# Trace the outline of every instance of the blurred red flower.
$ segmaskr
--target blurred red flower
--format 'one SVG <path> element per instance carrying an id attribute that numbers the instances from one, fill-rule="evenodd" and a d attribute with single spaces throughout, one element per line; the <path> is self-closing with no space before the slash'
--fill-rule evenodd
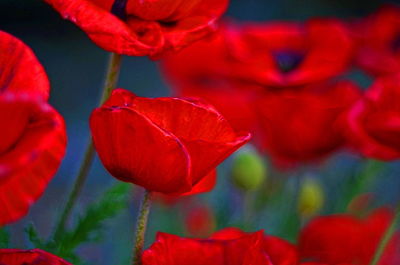
<path id="1" fill-rule="evenodd" d="M 149 55 L 154 56 L 169 50 L 177 50 L 207 35 L 214 30 L 216 21 L 223 13 L 227 7 L 229 0 L 45 0 L 57 10 L 65 19 L 69 19 L 85 31 L 94 42 L 105 50 L 122 54 L 137 56 Z"/>
<path id="2" fill-rule="evenodd" d="M 200 239 L 182 238 L 174 235 L 163 233 L 158 233 L 155 241 L 148 250 L 144 251 L 142 260 L 144 265 L 185 265 L 189 264 L 196 265 L 202 265 L 206 264 L 221 265 L 227 264 L 234 265 L 273 265 L 268 257 L 264 252 L 262 248 L 262 242 L 263 236 L 262 231 L 258 232 L 241 235 L 234 238 L 225 238 L 220 236 L 217 238 Z"/>
<path id="3" fill-rule="evenodd" d="M 335 265 L 339 264 L 364 265 L 369 265 L 371 260 L 375 253 L 378 244 L 393 218 L 393 213 L 389 210 L 385 208 L 377 209 L 365 219 L 359 219 L 347 214 L 341 214 L 320 217 L 316 218 L 306 225 L 301 232 L 299 240 L 299 249 L 301 258 L 312 261 Z M 391 239 L 386 247 L 378 265 L 395 265 L 400 264 L 400 233 L 396 233 Z"/>
<path id="4" fill-rule="evenodd" d="M 303 24 L 290 22 L 280 22 L 238 25 L 225 25 L 215 37 L 201 41 L 185 49 L 179 53 L 168 56 L 164 62 L 164 67 L 169 78 L 178 85 L 178 90 L 182 86 L 194 84 L 216 78 L 240 79 L 251 83 L 255 83 L 269 87 L 277 87 L 282 88 L 306 85 L 325 80 L 338 75 L 347 68 L 353 54 L 353 42 L 346 27 L 336 20 L 332 19 L 313 19 Z"/>
<path id="5" fill-rule="evenodd" d="M 262 231 L 251 233 L 246 233 L 236 228 L 227 228 L 214 233 L 210 238 L 204 239 L 182 238 L 177 236 L 164 233 L 158 233 L 155 243 L 143 253 L 143 265 L 152 265 L 156 264 L 161 265 L 170 265 L 191 264 L 198 265 L 211 264 L 216 265 L 220 264 L 241 265 L 298 265 L 298 257 L 296 248 L 288 242 L 273 236 L 264 236 Z"/>
<path id="6" fill-rule="evenodd" d="M 38 97 L 47 100 L 49 96 L 50 86 L 49 81 L 45 72 L 45 71 L 30 48 L 28 47 L 21 41 L 9 34 L 0 30 L 0 93 L 5 91 L 28 94 L 31 96 Z"/>
<path id="7" fill-rule="evenodd" d="M 65 261 L 58 257 L 54 255 L 39 249 L 28 250 L 12 249 L 0 249 L 0 264 L 9 265 L 73 265 L 70 263 Z"/>
<path id="8" fill-rule="evenodd" d="M 400 76 L 378 78 L 373 85 L 368 89 L 363 97 L 352 107 L 347 116 L 347 122 L 348 126 L 347 135 L 350 141 L 356 148 L 359 152 L 368 157 L 385 160 L 400 159 L 400 106 L 398 101 L 400 97 Z"/>
<path id="9" fill-rule="evenodd" d="M 336 85 L 329 85 L 323 81 L 339 75 L 344 71 L 352 59 L 354 45 L 347 28 L 335 19 L 313 19 L 303 24 L 286 22 L 241 25 L 237 26 L 227 24 L 213 37 L 196 43 L 178 53 L 167 56 L 162 62 L 163 69 L 176 94 L 182 96 L 202 97 L 215 106 L 237 130 L 248 130 L 254 133 L 257 143 L 272 156 L 275 162 L 285 165 L 295 162 L 316 160 L 324 157 L 344 144 L 344 139 L 338 129 L 330 130 L 331 125 L 358 97 L 358 90 L 352 85 L 340 82 Z M 314 90 L 321 90 L 317 94 Z"/>
<path id="10" fill-rule="evenodd" d="M 210 235 L 214 230 L 216 225 L 216 221 L 215 216 L 211 208 L 204 204 L 196 205 L 191 204 L 188 208 L 185 217 L 185 226 L 187 231 L 190 236 L 199 237 L 206 237 Z"/>
<path id="11" fill-rule="evenodd" d="M 65 153 L 66 141 L 66 133 L 63 119 L 46 101 L 49 91 L 48 79 L 42 67 L 34 56 L 31 50 L 20 41 L 8 34 L 0 31 L 0 122 L 3 126 L 0 135 L 0 226 L 17 220 L 26 214 L 30 205 L 39 198 L 56 172 Z"/>
<path id="12" fill-rule="evenodd" d="M 393 6 L 385 6 L 361 23 L 356 25 L 355 29 L 355 33 L 359 40 L 359 45 L 357 59 L 359 65 L 369 73 L 375 75 L 391 74 L 400 72 L 400 8 Z"/>
<path id="13" fill-rule="evenodd" d="M 297 265 L 299 259 L 296 247 L 292 244 L 278 237 L 273 236 L 269 235 L 263 235 L 262 246 L 265 254 L 269 257 L 271 264 L 276 265 Z M 250 234 L 252 233 L 246 233 L 236 228 L 225 228 L 213 234 L 212 238 L 216 239 L 233 240 Z"/>
<path id="14" fill-rule="evenodd" d="M 151 191 L 173 194 L 186 194 L 193 191 L 200 192 L 199 185 L 203 190 L 209 190 L 213 184 L 211 173 L 219 163 L 250 139 L 250 135 L 235 132 L 227 121 L 211 106 L 196 100 L 177 98 L 158 98 L 154 99 L 138 97 L 126 90 L 117 89 L 103 106 L 94 110 L 90 119 L 90 124 L 95 146 L 104 165 L 111 175 L 121 180 L 139 185 Z"/>
<path id="15" fill-rule="evenodd" d="M 310 88 L 302 90 L 286 90 L 278 92 L 265 93 L 257 102 L 260 128 L 259 136 L 262 148 L 267 152 L 278 165 L 285 166 L 290 166 L 299 162 L 304 162 L 316 160 L 323 158 L 339 148 L 345 146 L 345 138 L 342 132 L 343 126 L 343 121 L 342 114 L 349 109 L 356 100 L 360 98 L 360 92 L 356 85 L 350 82 L 344 81 L 331 84 L 320 84 L 312 89 Z"/>

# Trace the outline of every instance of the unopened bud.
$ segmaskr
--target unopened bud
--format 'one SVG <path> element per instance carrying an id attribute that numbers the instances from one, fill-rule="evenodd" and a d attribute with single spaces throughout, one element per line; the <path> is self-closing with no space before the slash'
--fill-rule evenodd
<path id="1" fill-rule="evenodd" d="M 233 165 L 232 172 L 233 183 L 239 188 L 243 190 L 248 191 L 255 190 L 260 187 L 267 177 L 267 170 L 266 165 L 260 156 L 254 151 L 247 150 L 239 153 L 234 159 Z"/>
<path id="2" fill-rule="evenodd" d="M 324 203 L 324 193 L 320 183 L 313 178 L 309 177 L 306 177 L 301 184 L 300 191 L 299 190 L 298 210 L 299 214 L 303 217 L 309 217 L 317 213 L 322 207 Z"/>

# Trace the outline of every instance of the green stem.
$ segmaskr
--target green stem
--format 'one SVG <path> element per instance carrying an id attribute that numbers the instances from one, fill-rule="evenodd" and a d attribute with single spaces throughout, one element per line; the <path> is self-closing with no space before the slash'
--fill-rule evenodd
<path id="1" fill-rule="evenodd" d="M 399 204 L 396 210 L 395 216 L 392 221 L 390 225 L 387 229 L 385 233 L 382 237 L 380 242 L 379 243 L 374 256 L 370 264 L 371 265 L 377 265 L 379 262 L 390 240 L 396 231 L 396 227 L 398 222 L 400 219 L 400 204 Z"/>
<path id="2" fill-rule="evenodd" d="M 138 217 L 137 219 L 135 237 L 135 242 L 133 250 L 133 258 L 132 265 L 140 265 L 143 263 L 142 262 L 141 258 L 144 245 L 145 234 L 148 220 L 148 216 L 150 211 L 151 203 L 151 192 L 146 190 L 143 197 L 140 208 Z"/>
<path id="3" fill-rule="evenodd" d="M 82 163 L 81 164 L 79 171 L 71 192 L 65 205 L 61 215 L 57 226 L 56 226 L 53 238 L 57 240 L 63 231 L 71 213 L 74 206 L 80 194 L 85 183 L 92 163 L 95 155 L 95 151 L 92 140 L 91 138 L 87 145 Z M 99 105 L 103 104 L 105 100 L 107 100 L 110 95 L 112 91 L 117 85 L 120 69 L 122 57 L 121 55 L 115 53 L 111 53 L 109 57 L 108 66 L 104 85 L 102 89 L 101 99 L 100 97 Z"/>

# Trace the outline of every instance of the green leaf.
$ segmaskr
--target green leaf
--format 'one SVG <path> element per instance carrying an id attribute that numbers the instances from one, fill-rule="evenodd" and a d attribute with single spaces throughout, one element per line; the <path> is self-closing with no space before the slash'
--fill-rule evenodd
<path id="1" fill-rule="evenodd" d="M 8 232 L 5 228 L 0 228 L 0 248 L 5 248 L 9 247 L 10 236 Z"/>
<path id="2" fill-rule="evenodd" d="M 30 223 L 24 230 L 28 237 L 29 241 L 33 244 L 35 248 L 39 248 L 42 249 L 46 248 L 46 244 L 45 243 L 38 235 L 38 233 L 36 229 L 32 223 Z"/>
<path id="3" fill-rule="evenodd" d="M 92 243 L 101 241 L 102 239 L 106 221 L 118 215 L 122 210 L 127 208 L 129 195 L 133 187 L 129 184 L 123 183 L 117 183 L 104 193 L 98 201 L 88 206 L 84 214 L 79 217 L 77 223 L 69 230 L 62 233 L 56 241 L 49 242 L 48 247 L 54 244 L 56 248 L 54 253 L 76 264 L 82 264 L 75 252 L 77 247 L 85 243 Z"/>

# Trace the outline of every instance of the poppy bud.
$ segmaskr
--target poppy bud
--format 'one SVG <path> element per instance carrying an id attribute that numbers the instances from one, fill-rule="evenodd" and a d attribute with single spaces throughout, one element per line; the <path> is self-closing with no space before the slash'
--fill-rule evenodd
<path id="1" fill-rule="evenodd" d="M 319 211 L 322 207 L 324 202 L 324 195 L 323 190 L 319 182 L 314 179 L 307 176 L 301 184 L 300 193 L 299 191 L 298 210 L 299 214 L 304 217 L 309 217 L 313 215 Z"/>
<path id="2" fill-rule="evenodd" d="M 265 164 L 261 157 L 254 151 L 250 151 L 246 150 L 246 151 L 241 152 L 235 157 L 233 165 L 232 174 L 233 182 L 235 186 L 241 189 L 246 191 L 255 190 L 266 180 L 267 176 L 267 169 Z"/>

